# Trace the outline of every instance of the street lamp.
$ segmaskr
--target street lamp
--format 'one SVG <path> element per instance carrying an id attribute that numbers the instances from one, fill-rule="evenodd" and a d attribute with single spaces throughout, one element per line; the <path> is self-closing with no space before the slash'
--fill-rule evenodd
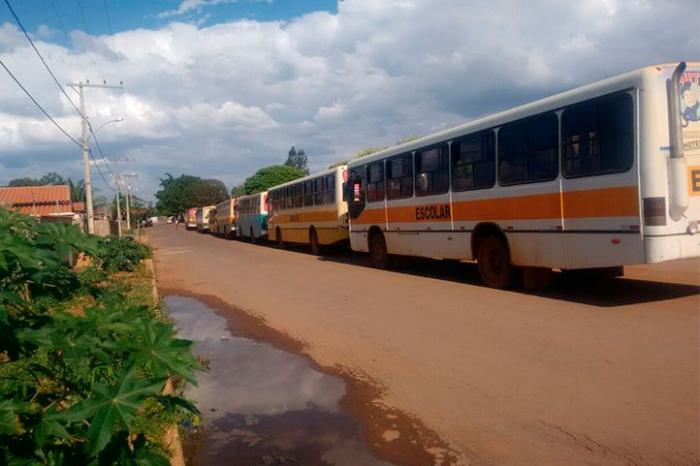
<path id="1" fill-rule="evenodd" d="M 116 118 L 118 119 L 109 120 L 101 124 L 97 129 L 92 131 L 93 134 L 95 134 L 101 130 L 102 128 L 108 124 L 113 123 L 123 122 L 124 120 L 124 118 Z"/>

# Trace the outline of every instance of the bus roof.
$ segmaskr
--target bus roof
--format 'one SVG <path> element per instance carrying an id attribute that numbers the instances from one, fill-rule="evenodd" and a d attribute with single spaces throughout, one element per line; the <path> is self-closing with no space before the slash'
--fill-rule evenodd
<path id="1" fill-rule="evenodd" d="M 346 165 L 343 164 L 329 169 L 311 174 L 301 178 L 295 179 L 285 183 L 269 188 L 268 192 L 269 191 L 273 191 L 287 186 L 317 178 L 318 177 L 335 173 L 340 169 L 346 168 Z"/>
<path id="2" fill-rule="evenodd" d="M 617 91 L 632 88 L 640 82 L 645 73 L 659 73 L 671 71 L 676 67 L 678 63 L 669 63 L 644 67 L 585 85 L 506 110 L 478 117 L 460 125 L 402 144 L 387 148 L 367 156 L 352 160 L 347 163 L 348 167 L 362 165 L 391 156 L 409 152 L 466 134 L 488 129 L 505 123 L 541 113 L 547 111 L 555 110 L 579 101 L 601 96 Z M 688 60 L 687 65 L 691 67 L 700 67 L 700 62 Z"/>
<path id="3" fill-rule="evenodd" d="M 239 196 L 235 198 L 236 202 L 238 202 L 241 200 L 253 198 L 262 196 L 267 194 L 269 192 L 267 191 L 261 191 L 261 192 L 253 194 Z"/>

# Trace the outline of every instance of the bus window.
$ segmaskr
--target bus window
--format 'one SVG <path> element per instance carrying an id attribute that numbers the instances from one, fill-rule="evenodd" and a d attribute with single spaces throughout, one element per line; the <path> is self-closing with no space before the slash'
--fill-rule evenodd
<path id="1" fill-rule="evenodd" d="M 325 204 L 332 204 L 336 202 L 335 195 L 335 174 L 326 175 L 326 181 Z"/>
<path id="2" fill-rule="evenodd" d="M 303 206 L 313 206 L 313 184 L 311 181 L 307 181 L 303 183 L 303 194 L 304 192 L 303 201 Z"/>
<path id="3" fill-rule="evenodd" d="M 368 165 L 367 172 L 368 176 L 367 191 L 367 202 L 383 201 L 385 196 L 384 179 L 384 173 L 383 161 L 379 161 Z"/>
<path id="4" fill-rule="evenodd" d="M 413 196 L 413 162 L 411 154 L 406 154 L 387 160 L 387 199 L 399 199 Z"/>
<path id="5" fill-rule="evenodd" d="M 446 193 L 449 188 L 449 173 L 448 146 L 444 144 L 437 147 L 416 152 L 415 161 L 416 181 L 415 185 L 416 195 L 420 196 Z"/>
<path id="6" fill-rule="evenodd" d="M 490 130 L 480 134 L 474 135 L 461 140 L 454 141 L 451 146 L 452 160 L 452 189 L 456 191 L 492 187 L 495 182 L 495 139 L 494 132 Z"/>
<path id="7" fill-rule="evenodd" d="M 324 177 L 319 177 L 312 181 L 314 194 L 314 205 L 322 205 L 324 202 Z"/>
<path id="8" fill-rule="evenodd" d="M 562 169 L 564 176 L 569 177 L 591 176 L 626 171 L 631 168 L 633 159 L 633 105 L 631 96 L 626 93 L 620 93 L 570 107 L 565 110 L 562 117 L 562 140 L 563 144 Z"/>
<path id="9" fill-rule="evenodd" d="M 301 183 L 294 185 L 294 202 L 293 204 L 295 208 L 302 207 L 303 205 L 303 185 L 304 184 Z"/>
<path id="10" fill-rule="evenodd" d="M 536 117 L 506 124 L 499 131 L 498 139 L 499 145 L 499 183 L 505 185 L 550 180 L 556 178 L 558 170 L 557 156 L 558 148 L 558 120 L 556 114 L 550 113 Z"/>

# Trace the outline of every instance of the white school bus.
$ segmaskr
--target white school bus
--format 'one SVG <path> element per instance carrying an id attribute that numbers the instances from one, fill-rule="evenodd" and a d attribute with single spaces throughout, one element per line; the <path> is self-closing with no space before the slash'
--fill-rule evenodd
<path id="1" fill-rule="evenodd" d="M 197 208 L 196 213 L 196 229 L 200 232 L 208 232 L 211 226 L 210 223 L 210 213 L 215 209 L 214 205 Z"/>
<path id="2" fill-rule="evenodd" d="M 288 243 L 297 243 L 308 244 L 313 254 L 319 254 L 321 246 L 341 243 L 348 240 L 347 204 L 343 198 L 343 177 L 346 172 L 346 166 L 341 166 L 277 186 L 269 190 L 270 212 L 268 223 L 269 239 L 277 242 L 282 248 Z"/>
<path id="3" fill-rule="evenodd" d="M 392 254 L 477 261 L 480 274 L 487 286 L 508 287 L 515 266 L 568 270 L 601 269 L 620 275 L 623 265 L 649 263 L 700 256 L 700 110 L 700 62 L 646 67 L 489 116 L 348 163 L 348 192 L 351 249 L 369 253 L 374 266 L 387 267 Z"/>

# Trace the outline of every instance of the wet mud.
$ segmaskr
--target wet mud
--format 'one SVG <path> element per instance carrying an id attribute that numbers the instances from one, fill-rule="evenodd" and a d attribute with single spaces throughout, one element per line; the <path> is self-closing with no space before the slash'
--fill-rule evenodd
<path id="1" fill-rule="evenodd" d="M 211 370 L 198 374 L 199 386 L 189 389 L 187 395 L 196 401 L 202 412 L 202 425 L 193 430 L 186 444 L 187 463 L 201 466 L 222 465 L 287 464 L 357 466 L 456 464 L 458 456 L 439 436 L 414 417 L 382 403 L 383 388 L 361 372 L 342 367 L 320 367 L 304 353 L 305 344 L 268 326 L 264 320 L 229 305 L 216 297 L 196 295 L 178 290 L 161 290 L 164 303 L 175 321 L 182 337 L 197 341 L 195 352 L 207 360 Z"/>

